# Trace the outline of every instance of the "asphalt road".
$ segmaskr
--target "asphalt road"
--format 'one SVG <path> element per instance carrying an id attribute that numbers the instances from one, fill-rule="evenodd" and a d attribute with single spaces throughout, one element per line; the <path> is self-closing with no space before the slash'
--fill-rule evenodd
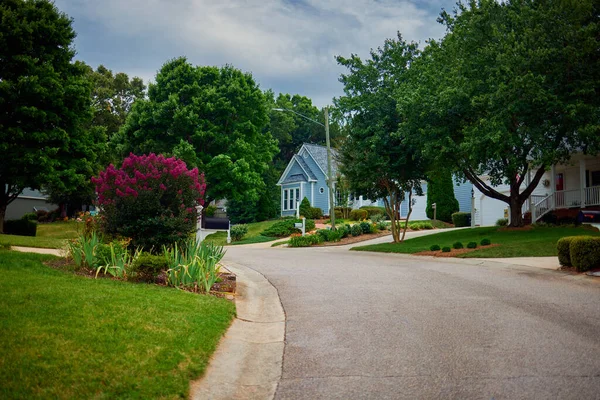
<path id="1" fill-rule="evenodd" d="M 558 272 L 526 267 L 464 264 L 459 261 L 424 260 L 395 255 L 355 252 L 342 248 L 321 248 L 301 249 L 231 246 L 225 258 L 259 271 L 277 288 L 286 314 L 286 336 L 282 376 L 275 398 L 283 399 L 600 399 L 600 281 L 588 278 L 574 277 Z"/>

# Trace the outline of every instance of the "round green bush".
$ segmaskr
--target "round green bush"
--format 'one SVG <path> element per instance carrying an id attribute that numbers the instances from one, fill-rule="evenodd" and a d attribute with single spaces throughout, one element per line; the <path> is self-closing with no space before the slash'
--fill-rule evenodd
<path id="1" fill-rule="evenodd" d="M 368 214 L 367 210 L 359 209 L 355 209 L 350 212 L 350 219 L 353 221 L 361 221 L 367 219 L 368 215 Z"/>
<path id="2" fill-rule="evenodd" d="M 442 252 L 449 252 L 451 251 L 450 247 L 443 247 L 442 250 Z"/>
<path id="3" fill-rule="evenodd" d="M 496 226 L 500 226 L 503 227 L 508 225 L 508 219 L 506 218 L 501 218 L 496 221 Z"/>
<path id="4" fill-rule="evenodd" d="M 491 240 L 487 238 L 485 238 L 481 240 L 480 245 L 483 246 L 487 246 L 491 244 Z"/>
<path id="5" fill-rule="evenodd" d="M 430 246 L 430 251 L 437 251 L 441 249 L 439 245 L 435 244 L 435 245 Z"/>
<path id="6" fill-rule="evenodd" d="M 455 249 L 460 249 L 464 248 L 463 244 L 460 242 L 455 242 L 452 247 Z"/>
<path id="7" fill-rule="evenodd" d="M 572 265 L 579 271 L 582 272 L 600 266 L 600 237 L 582 236 L 571 238 L 570 249 L 570 257 Z"/>
<path id="8" fill-rule="evenodd" d="M 363 234 L 368 234 L 372 232 L 372 225 L 369 223 L 365 221 L 359 223 Z"/>
<path id="9" fill-rule="evenodd" d="M 467 212 L 456 212 L 452 214 L 452 220 L 455 227 L 463 227 L 470 226 L 471 224 L 471 214 Z"/>
<path id="10" fill-rule="evenodd" d="M 248 226 L 245 224 L 239 224 L 231 226 L 230 231 L 230 235 L 233 242 L 242 240 L 244 236 L 248 233 Z"/>
<path id="11" fill-rule="evenodd" d="M 356 224 L 351 226 L 351 232 L 352 236 L 359 236 L 363 234 L 363 231 L 360 225 L 358 224 Z"/>
<path id="12" fill-rule="evenodd" d="M 168 264 L 164 255 L 153 255 L 149 253 L 142 253 L 135 261 L 131 267 L 130 271 L 135 275 L 135 279 L 139 281 L 150 282 L 155 282 L 160 273 L 168 269 Z"/>
<path id="13" fill-rule="evenodd" d="M 557 245 L 558 258 L 560 265 L 565 266 L 572 266 L 570 255 L 570 245 L 572 240 L 578 236 L 571 236 L 569 237 L 564 237 L 558 240 Z"/>
<path id="14" fill-rule="evenodd" d="M 477 243 L 475 242 L 470 242 L 467 244 L 467 248 L 472 249 L 477 248 Z"/>

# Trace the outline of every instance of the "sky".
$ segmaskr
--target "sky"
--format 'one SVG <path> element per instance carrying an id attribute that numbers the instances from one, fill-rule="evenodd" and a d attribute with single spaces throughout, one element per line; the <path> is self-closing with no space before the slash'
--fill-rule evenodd
<path id="1" fill-rule="evenodd" d="M 335 62 L 335 55 L 347 57 L 354 53 L 364 58 L 368 57 L 370 49 L 380 47 L 386 38 L 394 38 L 399 31 L 406 40 L 419 42 L 422 47 L 428 38 L 442 38 L 445 28 L 435 21 L 442 8 L 451 11 L 454 7 L 454 0 L 257 0 L 56 0 L 56 6 L 72 18 L 77 37 L 75 41 L 76 57 L 95 68 L 101 64 L 114 71 L 140 77 L 146 82 L 153 80 L 157 72 L 166 61 L 183 55 L 194 65 L 222 66 L 228 63 L 244 71 L 250 72 L 263 90 L 271 89 L 276 93 L 300 94 L 311 98 L 314 104 L 321 107 L 332 103 L 332 98 L 343 94 L 343 87 L 337 78 L 346 71 Z"/>

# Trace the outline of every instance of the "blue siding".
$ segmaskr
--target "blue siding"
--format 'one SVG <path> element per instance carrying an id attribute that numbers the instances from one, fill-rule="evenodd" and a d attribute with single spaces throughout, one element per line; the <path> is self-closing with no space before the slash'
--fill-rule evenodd
<path id="1" fill-rule="evenodd" d="M 328 204 L 328 189 L 326 180 L 325 176 L 317 164 L 311 156 L 304 158 L 304 160 L 315 175 L 318 181 L 314 183 L 314 204 L 311 203 L 311 206 L 318 207 L 322 210 L 324 215 L 329 214 Z M 324 192 L 322 195 L 319 190 L 322 186 L 324 188 Z"/>
<path id="2" fill-rule="evenodd" d="M 472 182 L 466 182 L 459 183 L 455 178 L 454 183 L 454 191 L 455 197 L 459 204 L 459 210 L 463 212 L 471 212 L 471 191 L 473 187 Z"/>
<path id="3" fill-rule="evenodd" d="M 302 174 L 302 175 L 306 176 L 306 174 L 296 161 L 293 161 L 293 164 L 288 173 L 285 177 L 284 175 L 284 179 L 292 175 Z"/>

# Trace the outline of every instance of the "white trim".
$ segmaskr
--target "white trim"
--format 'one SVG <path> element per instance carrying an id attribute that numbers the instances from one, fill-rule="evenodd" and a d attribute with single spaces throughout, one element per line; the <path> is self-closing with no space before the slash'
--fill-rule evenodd
<path id="1" fill-rule="evenodd" d="M 308 181 L 316 181 L 315 179 L 311 179 L 310 175 L 306 170 L 296 159 L 297 154 L 294 154 L 292 158 L 288 164 L 286 168 L 282 174 L 276 185 L 280 186 L 283 185 L 282 181 L 284 177 L 288 174 L 294 162 L 298 164 L 298 165 L 303 171 L 306 174 Z"/>
<path id="2" fill-rule="evenodd" d="M 311 182 L 311 206 L 314 206 L 314 199 L 315 185 L 315 181 Z"/>

